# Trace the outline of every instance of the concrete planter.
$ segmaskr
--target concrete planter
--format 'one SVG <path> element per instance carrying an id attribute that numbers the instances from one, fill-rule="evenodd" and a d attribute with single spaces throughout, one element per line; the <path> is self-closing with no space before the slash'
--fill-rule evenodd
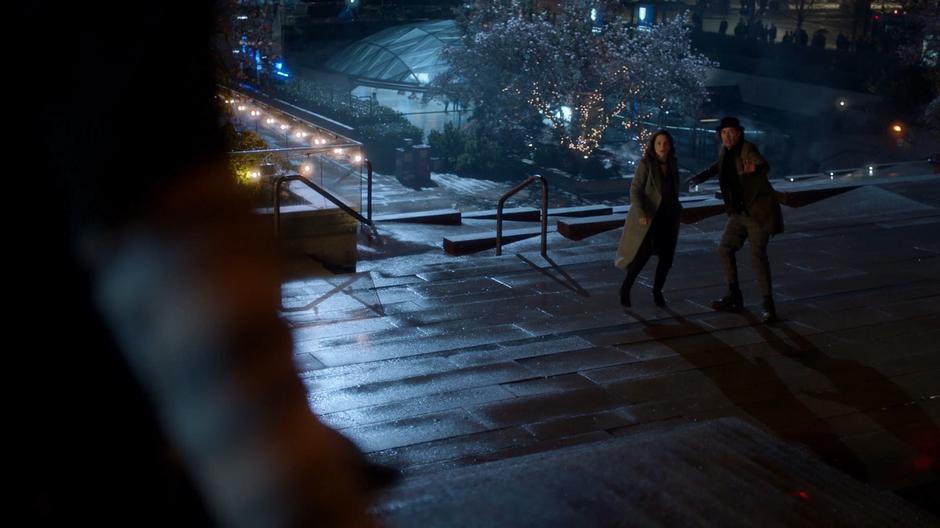
<path id="1" fill-rule="evenodd" d="M 328 267 L 351 272 L 355 271 L 358 257 L 357 246 L 358 221 L 338 208 L 328 208 L 316 209 L 306 205 L 281 206 L 279 244 L 288 255 L 303 255 L 313 258 Z M 273 228 L 273 208 L 257 210 L 258 214 L 264 216 Z"/>

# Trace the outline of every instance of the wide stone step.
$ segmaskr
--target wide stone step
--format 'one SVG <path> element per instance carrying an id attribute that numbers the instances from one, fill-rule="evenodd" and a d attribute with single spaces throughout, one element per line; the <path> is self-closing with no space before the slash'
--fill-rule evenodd
<path id="1" fill-rule="evenodd" d="M 426 224 L 449 225 L 461 225 L 461 212 L 453 209 L 438 209 L 433 210 L 383 215 L 373 217 L 373 221 L 381 223 L 386 222 L 417 223 Z"/>
<path id="2" fill-rule="evenodd" d="M 542 452 L 517 453 L 510 445 L 501 455 L 506 458 L 482 464 L 414 475 L 383 495 L 375 511 L 390 527 L 591 526 L 795 526 L 932 526 L 932 519 L 896 496 L 873 489 L 824 464 L 800 446 L 785 442 L 739 418 L 725 418 L 706 422 L 685 422 L 638 429 L 621 438 L 584 437 L 581 444 L 565 447 L 553 443 L 542 446 Z"/>
<path id="3" fill-rule="evenodd" d="M 792 207 L 801 207 L 860 187 L 856 185 L 842 185 L 825 188 L 785 191 L 777 191 L 776 194 L 780 203 Z"/>
<path id="4" fill-rule="evenodd" d="M 724 201 L 713 198 L 690 202 L 683 202 L 683 209 L 681 222 L 685 224 L 691 224 L 710 217 L 726 213 Z"/>
<path id="5" fill-rule="evenodd" d="M 557 231 L 564 236 L 572 240 L 580 240 L 607 231 L 623 227 L 626 214 L 629 210 L 629 206 L 620 206 L 613 209 L 616 213 L 607 215 L 570 219 L 558 219 L 557 224 Z M 683 209 L 681 221 L 687 225 L 724 212 L 724 205 L 722 201 L 712 198 L 705 198 L 695 197 L 690 199 L 682 199 Z"/>
<path id="6" fill-rule="evenodd" d="M 548 208 L 548 216 L 577 217 L 586 217 L 610 214 L 614 212 L 614 208 L 610 206 L 600 205 L 589 205 L 585 206 L 578 206 L 554 208 Z M 505 220 L 528 221 L 540 221 L 540 210 L 535 208 L 527 207 L 505 208 L 502 215 Z M 496 219 L 497 210 L 492 210 L 476 211 L 463 213 L 463 218 L 481 220 Z"/>
<path id="7" fill-rule="evenodd" d="M 514 208 L 503 208 L 502 218 L 505 220 L 526 221 L 539 221 L 541 214 L 539 209 L 528 207 L 518 207 Z M 492 210 L 474 211 L 461 213 L 464 219 L 484 220 L 496 219 L 498 212 L 494 209 Z"/>
<path id="8" fill-rule="evenodd" d="M 572 240 L 580 240 L 596 234 L 614 229 L 623 227 L 626 215 L 622 214 L 612 214 L 601 216 L 595 216 L 583 218 L 565 219 L 559 219 L 557 222 L 557 231 L 563 236 Z"/>
<path id="9" fill-rule="evenodd" d="M 496 246 L 496 230 L 483 233 L 445 237 L 443 243 L 444 251 L 451 255 L 463 255 L 493 248 Z M 541 235 L 541 227 L 532 227 L 504 230 L 502 234 L 502 245 Z M 554 226 L 548 226 L 547 230 L 550 234 L 556 230 Z"/>
<path id="10" fill-rule="evenodd" d="M 548 216 L 577 217 L 586 217 L 604 215 L 608 215 L 613 213 L 613 208 L 609 206 L 597 205 L 591 205 L 587 206 L 580 206 L 556 208 L 548 208 Z"/>

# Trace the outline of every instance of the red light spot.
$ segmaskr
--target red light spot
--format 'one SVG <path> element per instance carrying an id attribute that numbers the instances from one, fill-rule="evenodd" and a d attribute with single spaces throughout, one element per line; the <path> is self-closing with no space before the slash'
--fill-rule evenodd
<path id="1" fill-rule="evenodd" d="M 913 468 L 917 471 L 927 471 L 931 469 L 935 464 L 935 459 L 932 457 L 922 456 L 914 459 L 913 464 Z"/>
<path id="2" fill-rule="evenodd" d="M 810 494 L 806 491 L 805 490 L 801 490 L 793 493 L 793 495 L 804 501 L 808 502 L 811 498 Z"/>

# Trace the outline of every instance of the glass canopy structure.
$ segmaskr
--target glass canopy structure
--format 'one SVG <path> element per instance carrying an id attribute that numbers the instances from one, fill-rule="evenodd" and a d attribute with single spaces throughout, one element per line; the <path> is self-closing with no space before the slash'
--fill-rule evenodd
<path id="1" fill-rule="evenodd" d="M 460 32 L 453 20 L 439 20 L 392 27 L 365 38 L 351 45 L 329 60 L 326 64 L 330 69 L 356 77 L 364 84 L 404 85 L 417 88 L 426 86 L 432 79 L 446 68 L 439 57 L 442 47 L 459 42 Z"/>

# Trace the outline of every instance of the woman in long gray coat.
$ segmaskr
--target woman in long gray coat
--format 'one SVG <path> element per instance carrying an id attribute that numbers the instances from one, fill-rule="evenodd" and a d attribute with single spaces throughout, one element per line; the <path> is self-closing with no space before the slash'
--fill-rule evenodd
<path id="1" fill-rule="evenodd" d="M 679 223 L 682 209 L 678 197 L 679 182 L 677 161 L 672 136 L 663 129 L 653 135 L 642 159 L 638 162 L 630 193 L 631 205 L 620 242 L 615 266 L 628 271 L 620 290 L 620 303 L 625 306 L 631 306 L 630 292 L 639 273 L 653 254 L 659 255 L 652 292 L 654 303 L 663 308 L 667 303 L 661 292 L 672 264 L 678 237 Z"/>

